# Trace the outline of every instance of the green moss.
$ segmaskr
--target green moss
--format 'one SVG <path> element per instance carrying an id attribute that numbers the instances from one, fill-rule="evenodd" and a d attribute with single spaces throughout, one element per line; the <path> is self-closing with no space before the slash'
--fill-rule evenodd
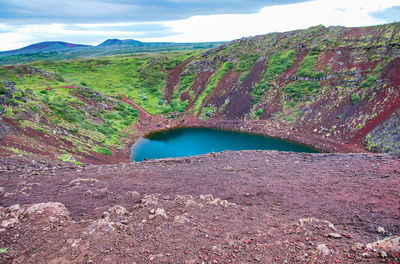
<path id="1" fill-rule="evenodd" d="M 236 71 L 245 72 L 249 71 L 253 67 L 255 62 L 258 60 L 259 56 L 259 54 L 247 54 L 242 56 L 236 68 Z"/>
<path id="2" fill-rule="evenodd" d="M 217 110 L 216 106 L 212 105 L 208 105 L 207 107 L 202 108 L 202 111 L 200 115 L 200 119 L 203 120 L 208 119 L 213 117 L 217 111 Z"/>
<path id="3" fill-rule="evenodd" d="M 289 97 L 292 100 L 296 101 L 296 102 L 305 97 L 307 97 L 313 94 L 316 94 L 321 87 L 321 86 L 320 82 L 306 81 L 296 81 L 287 85 L 284 91 Z"/>
<path id="4" fill-rule="evenodd" d="M 264 75 L 263 79 L 252 87 L 252 105 L 256 105 L 261 100 L 268 90 L 269 88 L 270 81 L 280 75 L 284 72 L 292 67 L 295 63 L 296 59 L 295 54 L 295 50 L 289 50 L 281 53 L 277 54 L 271 56 L 268 62 L 268 67 Z"/>
<path id="5" fill-rule="evenodd" d="M 356 93 L 352 95 L 351 100 L 353 104 L 354 105 L 358 104 L 362 99 L 358 93 Z"/>
<path id="6" fill-rule="evenodd" d="M 266 78 L 270 78 L 274 77 L 283 73 L 290 68 L 295 64 L 296 60 L 295 54 L 296 54 L 295 50 L 289 50 L 281 53 L 277 54 L 271 56 L 268 62 L 268 68 L 266 74 L 265 73 Z"/>
<path id="7" fill-rule="evenodd" d="M 369 74 L 369 76 L 368 74 L 366 78 L 360 85 L 360 87 L 364 89 L 369 88 L 375 87 L 374 86 L 376 82 L 378 77 L 377 76 L 373 74 Z"/>
<path id="8" fill-rule="evenodd" d="M 302 77 L 316 78 L 320 78 L 325 76 L 325 73 L 321 71 L 319 72 L 316 71 L 317 61 L 319 54 L 318 52 L 310 52 L 310 53 L 306 55 L 302 61 L 299 66 L 299 68 L 297 71 L 297 76 Z"/>
<path id="9" fill-rule="evenodd" d="M 112 155 L 112 151 L 107 148 L 103 147 L 99 147 L 101 148 L 94 148 L 93 150 L 98 153 L 105 155 L 110 155 L 110 156 Z"/>

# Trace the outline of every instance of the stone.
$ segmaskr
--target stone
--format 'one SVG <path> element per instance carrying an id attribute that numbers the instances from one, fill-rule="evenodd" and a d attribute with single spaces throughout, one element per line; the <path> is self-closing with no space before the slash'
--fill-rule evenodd
<path id="1" fill-rule="evenodd" d="M 393 252 L 400 253 L 400 236 L 391 236 L 393 237 L 388 237 L 384 239 L 373 242 L 366 245 L 366 248 L 373 251 L 378 251 Z"/>
<path id="2" fill-rule="evenodd" d="M 316 251 L 318 255 L 321 255 L 326 256 L 330 254 L 330 251 L 325 244 L 319 244 L 318 246 L 317 244 Z"/>
<path id="3" fill-rule="evenodd" d="M 386 230 L 382 227 L 378 227 L 377 230 L 378 233 L 385 234 L 386 232 Z"/>
<path id="4" fill-rule="evenodd" d="M 339 234 L 337 233 L 336 233 L 330 233 L 329 232 L 328 237 L 336 239 L 339 239 L 343 237 Z"/>
<path id="5" fill-rule="evenodd" d="M 178 215 L 180 216 L 175 216 L 174 221 L 175 222 L 181 224 L 183 224 L 187 222 L 190 222 L 189 219 L 182 215 Z"/>
<path id="6" fill-rule="evenodd" d="M 166 214 L 164 209 L 161 208 L 157 208 L 155 211 L 155 216 L 161 216 L 165 218 L 167 218 L 167 214 Z"/>
<path id="7" fill-rule="evenodd" d="M 21 208 L 20 204 L 15 204 L 9 207 L 10 212 L 11 211 L 16 211 L 20 209 Z"/>
<path id="8" fill-rule="evenodd" d="M 156 216 L 154 215 L 150 215 L 149 214 L 148 219 L 151 220 L 155 219 Z"/>

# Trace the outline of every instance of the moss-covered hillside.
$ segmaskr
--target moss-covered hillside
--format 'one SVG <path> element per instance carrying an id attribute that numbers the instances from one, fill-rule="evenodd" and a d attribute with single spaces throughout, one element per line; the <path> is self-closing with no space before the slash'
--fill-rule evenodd
<path id="1" fill-rule="evenodd" d="M 9 66 L 0 68 L 0 80 L 5 81 L 0 87 L 0 99 L 3 121 L 0 120 L 0 135 L 10 134 L 10 128 L 20 132 L 21 142 L 0 144 L 3 154 L 18 153 L 39 153 L 56 156 L 65 161 L 113 153 L 117 155 L 119 149 L 123 149 L 132 137 L 134 124 L 140 119 L 139 112 L 167 118 L 179 118 L 185 115 L 202 119 L 253 121 L 262 123 L 264 119 L 278 126 L 283 125 L 297 131 L 305 131 L 346 144 L 363 144 L 369 150 L 398 152 L 398 143 L 387 138 L 399 138 L 398 111 L 400 104 L 400 23 L 361 28 L 326 27 L 320 26 L 291 32 L 271 34 L 236 40 L 211 50 L 140 55 L 132 55 L 50 62 L 36 62 L 26 66 Z M 46 136 L 55 142 L 45 145 L 40 142 L 24 149 L 25 143 Z M 11 91 L 8 81 L 15 82 L 15 90 Z M 382 122 L 390 122 L 385 127 Z"/>

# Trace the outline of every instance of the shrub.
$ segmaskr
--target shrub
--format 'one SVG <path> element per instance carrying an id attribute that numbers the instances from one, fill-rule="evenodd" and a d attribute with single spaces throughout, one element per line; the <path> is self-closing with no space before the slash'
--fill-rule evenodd
<path id="1" fill-rule="evenodd" d="M 127 104 L 122 102 L 118 102 L 114 107 L 114 110 L 118 111 L 120 116 L 125 117 L 127 116 L 135 118 L 139 117 L 139 115 L 138 111 L 134 108 Z"/>
<path id="2" fill-rule="evenodd" d="M 352 95 L 351 100 L 353 104 L 354 105 L 358 104 L 361 100 L 361 98 L 359 94 L 357 93 L 356 93 Z"/>
<path id="3" fill-rule="evenodd" d="M 65 120 L 69 122 L 79 122 L 83 121 L 87 118 L 86 117 L 83 111 L 75 108 L 70 105 L 65 103 L 61 98 L 56 98 L 56 100 L 53 100 L 49 102 L 49 108 L 54 111 L 56 115 Z"/>
<path id="4" fill-rule="evenodd" d="M 9 91 L 2 82 L 1 84 L 0 82 L 0 94 L 8 94 L 8 90 Z"/>
<path id="5" fill-rule="evenodd" d="M 268 77 L 273 77 L 281 74 L 293 66 L 296 60 L 295 54 L 295 50 L 289 50 L 284 52 L 277 54 L 271 56 L 268 62 L 268 67 L 266 75 Z"/>
<path id="6" fill-rule="evenodd" d="M 370 88 L 374 86 L 374 85 L 377 80 L 377 76 L 373 75 L 374 74 L 369 74 L 365 80 L 360 84 L 360 87 L 364 89 L 366 88 Z"/>
<path id="7" fill-rule="evenodd" d="M 320 82 L 304 81 L 295 81 L 286 86 L 285 91 L 284 89 L 285 92 L 292 100 L 297 101 L 302 98 L 316 93 L 321 86 Z"/>
<path id="8" fill-rule="evenodd" d="M 242 56 L 238 65 L 236 69 L 236 71 L 239 71 L 244 72 L 248 71 L 253 67 L 254 63 L 258 60 L 259 56 L 258 54 L 247 54 Z M 233 65 L 232 66 L 233 68 Z"/>
<path id="9" fill-rule="evenodd" d="M 263 80 L 262 81 L 258 83 L 252 87 L 252 104 L 255 105 L 261 100 L 264 95 L 268 90 L 269 83 L 267 81 Z"/>
<path id="10" fill-rule="evenodd" d="M 99 148 L 95 148 L 94 151 L 101 154 L 106 155 L 112 156 L 110 155 L 112 155 L 112 151 L 105 147 L 101 147 Z"/>
<path id="11" fill-rule="evenodd" d="M 300 63 L 299 68 L 297 71 L 297 75 L 301 77 L 319 78 L 325 76 L 325 72 L 317 72 L 316 69 L 318 54 L 320 53 L 313 52 L 315 53 L 311 53 L 304 57 L 303 61 Z"/>

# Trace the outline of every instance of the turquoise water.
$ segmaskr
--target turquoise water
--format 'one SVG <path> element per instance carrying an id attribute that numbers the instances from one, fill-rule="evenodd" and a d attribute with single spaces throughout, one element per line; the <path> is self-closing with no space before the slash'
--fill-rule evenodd
<path id="1" fill-rule="evenodd" d="M 131 161 L 139 162 L 145 159 L 154 159 L 191 156 L 227 150 L 270 150 L 317 153 L 317 151 L 307 147 L 279 139 L 253 134 L 205 128 L 180 128 L 154 133 L 142 138 L 133 145 L 131 151 Z"/>
<path id="2" fill-rule="evenodd" d="M 141 161 L 145 159 L 151 159 L 172 158 L 192 156 L 204 154 L 211 152 L 217 152 L 227 150 L 272 150 L 315 153 L 316 151 L 310 148 L 283 140 L 259 135 L 207 128 L 180 128 L 154 133 L 142 138 L 133 145 L 131 151 L 131 161 Z"/>

